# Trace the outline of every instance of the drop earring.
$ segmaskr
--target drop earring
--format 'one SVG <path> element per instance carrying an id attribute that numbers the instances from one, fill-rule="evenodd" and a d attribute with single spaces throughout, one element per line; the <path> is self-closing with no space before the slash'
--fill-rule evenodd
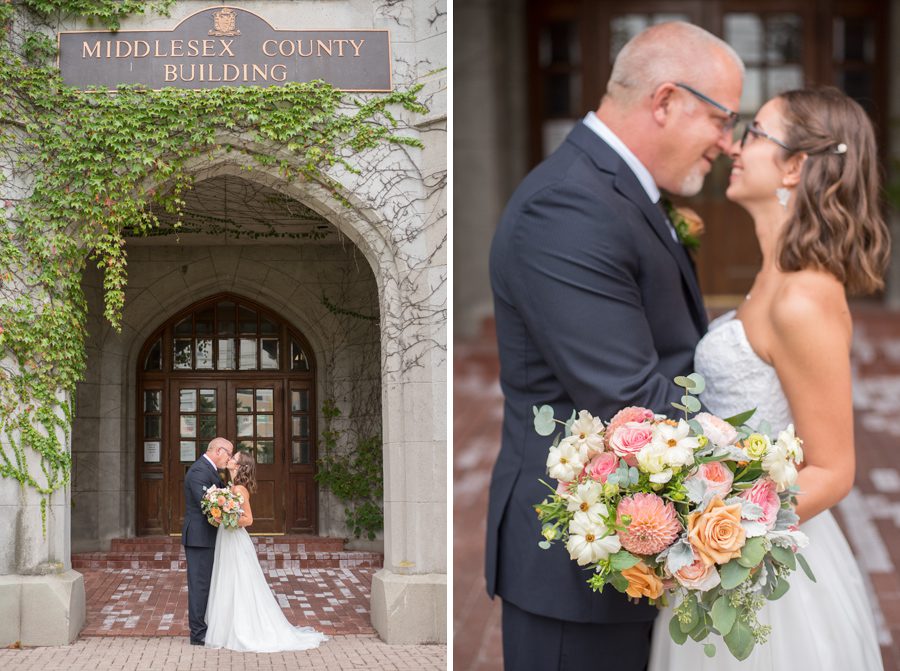
<path id="1" fill-rule="evenodd" d="M 790 196 L 790 190 L 784 187 L 780 187 L 775 190 L 775 194 L 778 201 L 781 206 L 785 209 L 787 209 Z"/>

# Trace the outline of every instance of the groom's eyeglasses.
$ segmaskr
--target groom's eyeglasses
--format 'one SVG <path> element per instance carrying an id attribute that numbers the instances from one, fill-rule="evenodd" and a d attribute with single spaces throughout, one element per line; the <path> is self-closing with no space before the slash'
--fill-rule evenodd
<path id="1" fill-rule="evenodd" d="M 723 132 L 729 132 L 733 130 L 740 118 L 739 114 L 688 85 L 676 81 L 675 86 L 684 89 L 702 101 L 714 107 L 727 115 L 727 119 L 721 119 Z"/>
<path id="2" fill-rule="evenodd" d="M 740 146 L 743 149 L 750 136 L 760 137 L 770 141 L 789 152 L 793 153 L 796 151 L 780 140 L 762 130 L 756 122 L 757 121 L 752 121 L 747 124 L 741 137 Z"/>

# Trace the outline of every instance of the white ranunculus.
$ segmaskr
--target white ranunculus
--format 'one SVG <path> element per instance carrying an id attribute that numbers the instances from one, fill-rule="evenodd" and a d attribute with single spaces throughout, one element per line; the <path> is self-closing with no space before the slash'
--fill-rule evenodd
<path id="1" fill-rule="evenodd" d="M 738 433 L 736 429 L 722 419 L 716 416 L 706 412 L 701 412 L 694 417 L 700 424 L 706 437 L 714 446 L 721 447 L 736 444 L 738 437 Z"/>
<path id="2" fill-rule="evenodd" d="M 549 476 L 560 481 L 568 482 L 574 480 L 581 472 L 585 463 L 578 446 L 571 436 L 564 439 L 556 446 L 550 448 L 546 464 Z"/>
<path id="3" fill-rule="evenodd" d="M 571 437 L 575 439 L 585 462 L 604 449 L 604 440 L 603 435 L 604 427 L 602 422 L 599 418 L 595 418 L 585 410 L 581 410 L 577 418 L 573 423 L 571 427 Z"/>
<path id="4" fill-rule="evenodd" d="M 783 446 L 787 457 L 798 463 L 803 461 L 802 440 L 795 435 L 794 425 L 790 424 L 785 430 L 780 432 L 777 439 L 776 444 Z"/>
<path id="5" fill-rule="evenodd" d="M 683 420 L 679 420 L 677 427 L 666 423 L 660 423 L 655 426 L 652 444 L 665 447 L 665 463 L 671 467 L 688 466 L 694 464 L 694 451 L 699 448 L 700 442 L 698 438 L 690 435 L 690 426 Z"/>
<path id="6" fill-rule="evenodd" d="M 646 473 L 653 474 L 659 473 L 666 469 L 666 447 L 660 444 L 651 442 L 640 450 L 636 455 L 636 459 L 639 470 Z"/>
<path id="7" fill-rule="evenodd" d="M 587 514 L 579 511 L 575 515 L 569 525 L 569 536 L 566 546 L 571 558 L 581 566 L 588 565 L 607 558 L 621 549 L 621 544 L 617 535 L 604 536 L 607 530 L 605 526 L 595 521 Z"/>
<path id="8" fill-rule="evenodd" d="M 597 520 L 608 515 L 608 509 L 600 500 L 603 490 L 603 484 L 592 480 L 589 480 L 585 482 L 577 485 L 569 494 L 567 508 L 570 511 L 579 511 L 587 513 L 592 519 Z"/>
<path id="9" fill-rule="evenodd" d="M 763 468 L 777 485 L 777 491 L 783 491 L 796 483 L 798 474 L 796 466 L 790 456 L 788 451 L 793 448 L 785 441 L 779 440 L 769 447 L 762 460 Z"/>

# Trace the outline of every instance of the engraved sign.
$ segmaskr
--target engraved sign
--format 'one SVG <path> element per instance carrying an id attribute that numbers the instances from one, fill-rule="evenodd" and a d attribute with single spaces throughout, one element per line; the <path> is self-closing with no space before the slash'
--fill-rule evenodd
<path id="1" fill-rule="evenodd" d="M 339 89 L 351 91 L 391 91 L 392 85 L 390 35 L 386 29 L 352 30 L 344 29 L 276 30 L 263 18 L 238 6 L 214 6 L 187 17 L 172 30 L 64 31 L 59 32 L 59 65 L 64 83 L 83 89 L 108 90 L 123 84 L 139 84 L 155 89 L 172 86 L 182 88 L 212 88 L 220 86 L 268 86 L 321 79 Z"/>

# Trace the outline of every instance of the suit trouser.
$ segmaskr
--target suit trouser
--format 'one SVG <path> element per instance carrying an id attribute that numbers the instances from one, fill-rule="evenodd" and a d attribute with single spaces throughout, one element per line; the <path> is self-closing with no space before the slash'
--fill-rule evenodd
<path id="1" fill-rule="evenodd" d="M 188 586 L 188 601 L 190 637 L 192 641 L 204 642 L 207 629 L 206 616 L 215 551 L 215 547 L 201 547 L 185 546 Z"/>
<path id="2" fill-rule="evenodd" d="M 615 623 L 582 623 L 559 620 L 527 612 L 503 600 L 502 620 L 504 671 L 582 671 L 604 667 L 604 660 L 617 671 L 645 671 L 648 663 L 653 622 Z"/>

